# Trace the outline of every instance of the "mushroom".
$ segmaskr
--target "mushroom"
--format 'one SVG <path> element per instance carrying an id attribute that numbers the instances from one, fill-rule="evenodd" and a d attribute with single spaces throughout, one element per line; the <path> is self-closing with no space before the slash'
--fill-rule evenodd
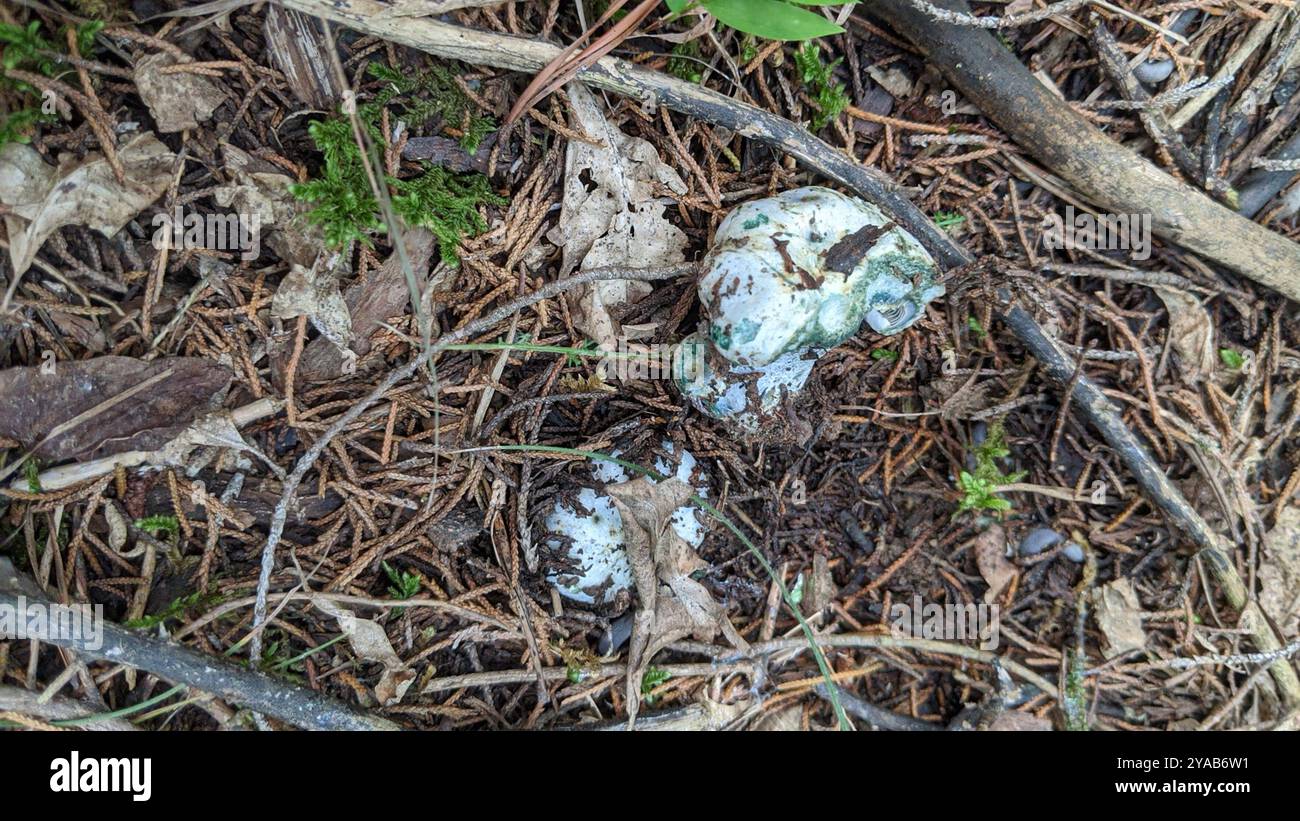
<path id="1" fill-rule="evenodd" d="M 944 293 L 933 258 L 911 234 L 896 226 L 875 206 L 823 187 L 806 187 L 740 205 L 722 221 L 706 259 L 697 291 L 708 318 L 707 338 L 691 337 L 687 343 L 705 348 L 703 355 L 684 357 L 676 377 L 683 394 L 702 412 L 726 421 L 745 434 L 756 434 L 771 420 L 785 397 L 799 393 L 819 356 L 856 334 L 864 320 L 876 332 L 888 336 L 906 329 L 921 317 L 927 304 Z"/>
<path id="2" fill-rule="evenodd" d="M 546 574 L 547 581 L 565 598 L 582 604 L 608 606 L 626 602 L 635 585 L 625 547 L 622 518 L 604 486 L 626 482 L 630 478 L 624 468 L 616 462 L 600 461 L 592 465 L 592 477 L 598 487 L 582 486 L 575 493 L 561 494 L 544 520 L 543 544 L 549 549 L 554 559 Z M 707 496 L 707 478 L 690 452 L 665 439 L 657 450 L 653 466 L 656 472 L 676 478 L 691 485 L 702 498 Z M 698 548 L 707 533 L 696 505 L 685 505 L 672 512 L 671 525 L 676 534 L 693 547 Z M 622 452 L 616 449 L 610 454 L 618 458 Z"/>

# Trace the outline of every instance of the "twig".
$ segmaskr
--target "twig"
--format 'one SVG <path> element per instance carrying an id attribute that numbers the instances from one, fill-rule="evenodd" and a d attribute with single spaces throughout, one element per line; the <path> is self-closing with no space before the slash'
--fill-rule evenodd
<path id="1" fill-rule="evenodd" d="M 982 663 L 1001 665 L 1053 698 L 1057 698 L 1057 687 L 1022 664 L 990 652 L 955 643 L 936 640 L 871 634 L 817 635 L 817 643 L 824 647 L 867 649 L 907 649 L 923 652 L 955 656 Z M 782 638 L 754 644 L 742 651 L 692 642 L 683 642 L 670 645 L 670 649 L 714 657 L 713 661 L 705 664 L 666 665 L 660 667 L 675 676 L 696 675 L 712 675 L 743 670 L 752 667 L 757 660 L 776 653 L 797 653 L 810 649 L 804 638 Z M 533 670 L 510 670 L 432 678 L 421 691 L 425 694 L 446 690 L 505 684 L 522 683 L 534 680 L 538 674 Z M 626 664 L 609 664 L 582 671 L 594 677 L 621 676 L 626 674 Z M 543 669 L 544 678 L 549 681 L 563 680 L 571 674 L 567 666 Z"/>
<path id="2" fill-rule="evenodd" d="M 990 34 L 936 21 L 912 7 L 910 0 L 880 0 L 868 8 L 911 41 L 948 77 L 957 90 L 1024 148 L 1100 208 L 1109 212 L 1150 214 L 1152 232 L 1300 302 L 1300 245 L 1280 234 L 1248 220 L 1194 188 L 1176 180 L 1099 130 L 1033 76 L 1024 65 Z M 966 9 L 964 0 L 938 0 L 939 6 Z M 1171 116 L 1169 126 L 1175 129 L 1183 125 Z"/>
<path id="3" fill-rule="evenodd" d="M 40 694 L 10 686 L 0 686 L 0 712 L 13 712 L 36 717 L 44 721 L 63 721 L 75 719 L 83 719 L 97 714 L 102 711 L 93 704 L 77 702 L 66 698 L 56 697 L 48 701 L 40 701 Z M 83 726 L 89 730 L 133 731 L 138 729 L 128 721 L 117 718 L 108 718 L 100 720 L 87 722 Z"/>
<path id="4" fill-rule="evenodd" d="M 111 623 L 101 621 L 99 636 L 67 635 L 71 631 L 44 629 L 37 637 L 44 642 L 73 650 L 86 658 L 123 664 L 148 671 L 165 679 L 186 684 L 248 707 L 300 728 L 326 730 L 395 730 L 399 727 L 386 719 L 361 713 L 342 703 L 305 688 L 180 645 L 147 638 Z M 0 591 L 0 606 L 19 612 L 20 597 Z"/>

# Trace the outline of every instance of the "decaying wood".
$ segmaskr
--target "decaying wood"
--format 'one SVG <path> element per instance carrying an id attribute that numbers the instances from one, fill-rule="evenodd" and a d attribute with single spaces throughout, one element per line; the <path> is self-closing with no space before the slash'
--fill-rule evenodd
<path id="1" fill-rule="evenodd" d="M 342 90 L 328 56 L 328 45 L 318 22 L 295 11 L 272 5 L 267 10 L 264 26 L 267 53 L 278 69 L 282 72 L 291 91 L 300 100 L 315 109 L 333 111 L 342 96 Z"/>

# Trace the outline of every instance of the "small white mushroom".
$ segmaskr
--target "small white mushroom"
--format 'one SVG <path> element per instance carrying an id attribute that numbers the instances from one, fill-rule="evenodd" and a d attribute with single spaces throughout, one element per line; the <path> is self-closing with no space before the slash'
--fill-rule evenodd
<path id="1" fill-rule="evenodd" d="M 570 499 L 558 498 L 543 523 L 545 532 L 543 543 L 556 557 L 557 561 L 547 572 L 547 579 L 563 597 L 579 603 L 602 606 L 612 604 L 635 588 L 631 567 L 626 553 L 621 515 L 603 486 L 629 481 L 627 471 L 618 463 L 601 460 L 592 465 L 592 476 L 601 487 L 582 487 Z M 664 440 L 652 466 L 657 473 L 673 476 L 691 485 L 702 498 L 707 497 L 707 480 L 692 453 Z M 675 510 L 671 518 L 671 527 L 684 541 L 697 548 L 702 544 L 706 531 L 699 508 L 694 505 L 685 505 Z M 611 455 L 619 457 L 620 451 L 614 450 Z"/>

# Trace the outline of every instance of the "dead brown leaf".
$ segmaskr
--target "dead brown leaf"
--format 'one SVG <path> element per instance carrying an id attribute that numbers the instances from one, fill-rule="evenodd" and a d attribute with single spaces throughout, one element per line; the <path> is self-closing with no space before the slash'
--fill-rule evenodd
<path id="1" fill-rule="evenodd" d="M 583 270 L 603 266 L 646 267 L 683 262 L 687 236 L 667 220 L 659 196 L 664 189 L 680 195 L 688 190 L 677 172 L 663 162 L 650 142 L 627 135 L 607 121 L 592 93 L 581 83 L 573 82 L 566 86 L 576 124 L 594 143 L 571 139 L 567 146 L 564 195 L 558 224 L 548 235 L 549 240 L 562 248 L 561 276 L 566 276 L 580 265 Z M 621 332 L 610 311 L 641 299 L 651 291 L 648 284 L 631 280 L 608 280 L 578 288 L 569 296 L 576 326 L 599 344 L 613 349 Z"/>
<path id="2" fill-rule="evenodd" d="M 358 359 L 368 354 L 371 348 L 370 337 L 390 319 L 403 313 L 411 300 L 401 256 L 394 252 L 379 268 L 347 288 L 344 299 L 351 318 L 352 338 L 351 349 Z M 329 380 L 338 377 L 345 360 L 339 349 L 323 337 L 310 342 L 304 351 L 296 376 L 306 383 Z M 433 235 L 424 228 L 405 231 L 404 237 L 406 256 L 420 288 L 425 289 L 434 240 Z"/>
<path id="3" fill-rule="evenodd" d="M 142 57 L 134 66 L 133 78 L 139 93 L 154 119 L 159 133 L 170 133 L 197 128 L 199 124 L 208 121 L 225 99 L 225 95 L 217 85 L 207 78 L 199 74 L 184 72 L 164 73 L 163 69 L 175 65 L 180 61 L 174 56 L 164 51 Z"/>
<path id="4" fill-rule="evenodd" d="M 1214 343 L 1214 326 L 1208 313 L 1194 295 L 1169 288 L 1155 288 L 1157 293 L 1165 304 L 1169 317 L 1168 337 L 1178 361 L 1187 379 L 1194 382 L 1216 372 L 1217 354 Z"/>
<path id="5" fill-rule="evenodd" d="M 213 196 L 218 205 L 231 208 L 254 219 L 267 244 L 283 261 L 307 267 L 311 267 L 324 247 L 322 228 L 305 217 L 311 206 L 292 196 L 289 189 L 294 180 L 270 164 L 234 146 L 227 144 L 222 146 L 224 169 L 231 182 L 214 189 Z"/>
<path id="6" fill-rule="evenodd" d="M 152 134 L 144 132 L 118 148 L 118 157 L 126 173 L 127 185 L 118 183 L 108 162 L 99 154 L 90 154 L 82 161 L 66 160 L 56 168 L 47 165 L 31 146 L 11 142 L 0 148 L 0 203 L 9 207 L 4 216 L 11 256 L 16 275 L 25 272 L 50 234 L 66 225 L 85 225 L 110 238 L 166 190 L 172 177 L 174 154 Z"/>
<path id="7" fill-rule="evenodd" d="M 272 300 L 271 316 L 283 320 L 305 315 L 325 339 L 340 351 L 348 351 L 353 336 L 351 316 L 347 304 L 339 290 L 337 269 L 325 263 L 309 268 L 294 264 L 281 282 Z"/>
<path id="8" fill-rule="evenodd" d="M 81 361 L 56 363 L 53 373 L 43 373 L 40 367 L 11 368 L 0 372 L 0 435 L 16 439 L 27 449 L 40 444 L 34 455 L 45 462 L 92 458 L 132 450 L 154 450 L 166 444 L 200 416 L 217 406 L 231 380 L 231 372 L 220 364 L 201 358 L 162 358 L 148 362 L 127 357 L 110 356 Z M 102 405 L 95 415 L 42 443 L 57 428 Z M 147 382 L 147 388 L 118 402 L 111 400 Z"/>
<path id="9" fill-rule="evenodd" d="M 341 631 L 355 654 L 364 661 L 379 663 L 384 668 L 379 681 L 375 687 L 375 696 L 381 706 L 390 706 L 399 702 L 414 681 L 416 673 L 407 666 L 395 652 L 382 626 L 375 621 L 359 617 L 353 612 L 336 604 L 323 596 L 313 596 L 311 600 L 314 606 L 336 619 Z"/>
<path id="10" fill-rule="evenodd" d="M 1287 638 L 1295 638 L 1300 631 L 1300 508 L 1293 506 L 1283 506 L 1278 514 L 1276 523 L 1265 535 L 1263 540 L 1264 548 L 1258 574 L 1261 586 L 1259 603 L 1266 613 L 1275 620 Z"/>
<path id="11" fill-rule="evenodd" d="M 675 478 L 656 483 L 645 476 L 631 481 L 607 486 L 607 490 L 622 518 L 625 544 L 639 598 L 629 649 L 627 691 L 629 726 L 634 724 L 639 705 L 641 681 L 655 654 L 668 644 L 690 635 L 700 641 L 711 641 L 720 631 L 735 647 L 745 647 L 746 643 L 735 631 L 721 606 L 713 600 L 707 589 L 689 575 L 706 566 L 692 548 L 675 533 L 671 526 L 671 518 L 675 510 L 688 502 L 694 491 L 689 485 Z"/>
<path id="12" fill-rule="evenodd" d="M 1106 640 L 1105 657 L 1109 659 L 1146 646 L 1146 636 L 1142 624 L 1143 610 L 1131 580 L 1123 578 L 1111 582 L 1092 593 L 1095 619 Z"/>
<path id="13" fill-rule="evenodd" d="M 1005 531 L 1000 525 L 993 524 L 971 542 L 979 572 L 989 587 L 984 596 L 985 603 L 992 603 L 1011 582 L 1018 570 L 1006 557 L 1007 541 Z"/>

